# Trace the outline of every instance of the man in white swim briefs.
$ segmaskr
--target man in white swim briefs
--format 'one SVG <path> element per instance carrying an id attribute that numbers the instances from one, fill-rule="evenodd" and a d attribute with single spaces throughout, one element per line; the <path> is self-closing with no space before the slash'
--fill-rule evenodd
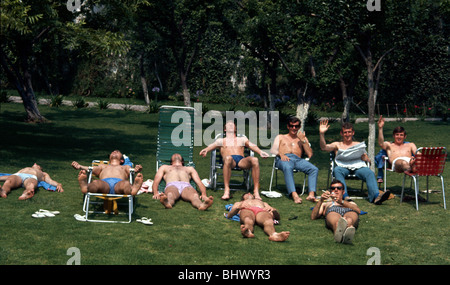
<path id="1" fill-rule="evenodd" d="M 181 199 L 192 204 L 192 206 L 200 210 L 205 210 L 213 204 L 213 197 L 206 194 L 206 189 L 201 180 L 196 170 L 192 167 L 188 167 L 184 166 L 184 160 L 179 153 L 172 154 L 170 165 L 162 165 L 158 170 L 155 176 L 152 187 L 153 193 L 153 199 L 159 199 L 166 209 L 172 209 L 177 200 Z M 166 186 L 163 193 L 157 192 L 160 182 L 164 179 Z M 200 189 L 201 194 L 200 196 L 190 183 L 191 178 Z"/>
<path id="2" fill-rule="evenodd" d="M 24 187 L 25 189 L 23 193 L 19 198 L 19 200 L 25 200 L 30 198 L 34 196 L 36 190 L 39 182 L 43 181 L 51 185 L 56 187 L 56 192 L 64 192 L 61 184 L 51 179 L 47 173 L 42 170 L 41 166 L 40 166 L 35 163 L 32 167 L 27 167 L 20 170 L 16 173 L 8 176 L 1 176 L 0 179 L 5 181 L 4 185 L 0 187 L 0 197 L 7 198 L 7 196 L 11 190 L 21 187 Z"/>
<path id="3" fill-rule="evenodd" d="M 378 124 L 378 142 L 381 148 L 386 151 L 393 170 L 398 173 L 403 173 L 404 171 L 413 170 L 414 172 L 414 163 L 415 161 L 414 156 L 417 149 L 416 145 L 413 142 L 405 143 L 406 136 L 406 132 L 404 128 L 400 126 L 396 127 L 393 131 L 394 142 L 388 142 L 384 141 L 383 129 L 385 122 L 384 118 L 381 115 Z"/>

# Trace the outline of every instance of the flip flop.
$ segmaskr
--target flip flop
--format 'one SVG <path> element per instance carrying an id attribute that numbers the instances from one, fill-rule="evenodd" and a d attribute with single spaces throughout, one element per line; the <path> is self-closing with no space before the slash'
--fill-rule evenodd
<path id="1" fill-rule="evenodd" d="M 55 215 L 57 215 L 61 213 L 58 211 L 51 211 L 43 209 L 40 209 L 39 212 L 41 213 L 45 213 L 43 214 L 48 213 Z"/>
<path id="2" fill-rule="evenodd" d="M 136 221 L 147 225 L 153 225 L 153 222 L 151 222 L 151 218 L 143 217 L 141 219 L 137 219 Z"/>
<path id="3" fill-rule="evenodd" d="M 75 214 L 74 217 L 76 220 L 81 221 L 87 221 L 85 216 L 82 216 L 78 214 Z"/>
<path id="4" fill-rule="evenodd" d="M 47 216 L 42 213 L 36 212 L 30 216 L 34 217 L 32 218 L 44 218 Z"/>
<path id="5" fill-rule="evenodd" d="M 346 230 L 347 226 L 347 221 L 342 217 L 341 217 L 338 222 L 336 230 L 334 234 L 334 238 L 336 242 L 341 243 L 343 238 L 344 231 Z"/>
<path id="6" fill-rule="evenodd" d="M 380 205 L 389 198 L 390 194 L 391 194 L 389 190 L 387 190 L 387 191 L 383 193 L 379 200 L 374 202 L 375 205 Z"/>
<path id="7" fill-rule="evenodd" d="M 342 243 L 347 244 L 352 244 L 352 241 L 354 237 L 356 230 L 353 226 L 349 227 L 344 231 L 342 242 Z"/>
<path id="8" fill-rule="evenodd" d="M 44 212 L 36 211 L 34 214 L 34 215 L 42 217 L 54 217 L 55 215 L 49 212 Z"/>

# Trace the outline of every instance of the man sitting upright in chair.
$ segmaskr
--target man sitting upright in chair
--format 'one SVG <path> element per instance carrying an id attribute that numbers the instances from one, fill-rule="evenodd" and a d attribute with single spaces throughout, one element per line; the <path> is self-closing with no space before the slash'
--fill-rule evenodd
<path id="1" fill-rule="evenodd" d="M 385 121 L 381 115 L 378 124 L 379 131 L 378 134 L 378 142 L 381 148 L 386 151 L 390 162 L 392 166 L 392 170 L 398 173 L 402 173 L 405 171 L 411 170 L 414 166 L 414 156 L 417 149 L 416 145 L 413 142 L 405 143 L 406 136 L 406 132 L 404 128 L 400 126 L 395 128 L 393 132 L 394 142 L 388 142 L 384 141 L 383 129 Z"/>
<path id="2" fill-rule="evenodd" d="M 92 168 L 92 173 L 100 178 L 99 180 L 94 180 L 88 184 L 86 171 L 88 171 L 89 167 L 81 165 L 75 161 L 71 164 L 74 169 L 81 170 L 78 176 L 78 179 L 82 193 L 86 194 L 88 192 L 93 193 L 97 193 L 127 195 L 136 195 L 143 182 L 143 177 L 142 173 L 137 173 L 142 170 L 142 165 L 136 165 L 134 169 L 137 174 L 132 185 L 129 180 L 131 167 L 128 165 L 123 165 L 124 161 L 123 154 L 118 150 L 114 150 L 109 157 L 109 164 L 101 164 Z"/>
<path id="3" fill-rule="evenodd" d="M 246 146 L 251 150 L 257 153 L 262 157 L 266 159 L 270 155 L 263 151 L 256 145 L 249 141 L 247 137 L 243 136 L 241 137 L 237 137 L 236 132 L 236 126 L 233 121 L 228 121 L 225 125 L 225 137 L 218 139 L 207 147 L 200 151 L 199 155 L 205 157 L 208 152 L 220 147 L 220 153 L 223 159 L 224 192 L 224 194 L 221 199 L 226 200 L 230 199 L 230 188 L 231 170 L 236 167 L 243 169 L 252 169 L 252 176 L 254 187 L 254 197 L 261 200 L 259 193 L 259 181 L 260 171 L 258 158 L 252 156 L 244 157 L 244 150 Z"/>

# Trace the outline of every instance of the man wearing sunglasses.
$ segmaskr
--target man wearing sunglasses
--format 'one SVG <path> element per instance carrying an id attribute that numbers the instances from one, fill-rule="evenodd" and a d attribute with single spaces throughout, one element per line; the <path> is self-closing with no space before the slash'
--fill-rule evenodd
<path id="1" fill-rule="evenodd" d="M 329 191 L 324 191 L 320 199 L 314 208 L 311 214 L 311 219 L 315 220 L 323 216 L 325 217 L 326 227 L 333 231 L 335 241 L 339 243 L 351 244 L 359 223 L 359 215 L 361 211 L 355 202 L 343 199 L 344 190 L 344 186 L 342 182 L 338 180 L 332 180 Z"/>
<path id="2" fill-rule="evenodd" d="M 277 155 L 275 164 L 277 168 L 283 171 L 287 190 L 289 194 L 297 204 L 302 203 L 302 200 L 296 191 L 293 173 L 293 169 L 308 174 L 308 189 L 309 193 L 306 199 L 310 201 L 315 201 L 315 195 L 318 173 L 318 168 L 308 161 L 302 158 L 303 153 L 309 158 L 312 158 L 313 153 L 308 140 L 304 132 L 299 132 L 300 128 L 300 120 L 296 117 L 290 117 L 287 124 L 288 134 L 283 135 L 281 134 L 277 136 L 271 149 L 271 153 Z"/>
<path id="3" fill-rule="evenodd" d="M 366 152 L 362 156 L 351 160 L 347 160 L 345 166 L 336 166 L 333 171 L 334 173 L 334 177 L 342 182 L 345 190 L 344 195 L 344 199 L 348 196 L 347 192 L 347 188 L 345 183 L 345 179 L 350 173 L 354 173 L 358 178 L 366 182 L 368 190 L 368 195 L 369 201 L 377 205 L 381 205 L 382 202 L 388 199 L 390 195 L 390 191 L 386 191 L 381 196 L 379 191 L 376 178 L 374 172 L 364 163 L 370 161 Z M 345 151 L 349 152 L 360 143 L 352 139 L 355 133 L 353 125 L 347 122 L 342 125 L 340 134 L 342 138 L 342 141 L 333 142 L 329 144 L 326 143 L 325 138 L 325 134 L 329 127 L 327 119 L 320 122 L 319 132 L 320 138 L 320 147 L 322 151 L 333 152 L 337 155 L 335 161 L 338 161 L 339 155 L 343 156 L 343 152 Z"/>

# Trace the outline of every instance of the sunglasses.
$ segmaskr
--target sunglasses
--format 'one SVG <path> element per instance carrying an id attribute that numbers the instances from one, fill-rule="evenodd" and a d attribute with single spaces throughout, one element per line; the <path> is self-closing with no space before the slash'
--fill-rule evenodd
<path id="1" fill-rule="evenodd" d="M 338 187 L 334 186 L 336 187 L 331 186 L 330 189 L 331 190 L 343 190 L 344 189 L 343 186 L 336 186 Z"/>
<path id="2" fill-rule="evenodd" d="M 292 128 L 298 128 L 301 126 L 299 124 L 295 125 L 291 124 L 289 124 L 289 127 Z"/>

